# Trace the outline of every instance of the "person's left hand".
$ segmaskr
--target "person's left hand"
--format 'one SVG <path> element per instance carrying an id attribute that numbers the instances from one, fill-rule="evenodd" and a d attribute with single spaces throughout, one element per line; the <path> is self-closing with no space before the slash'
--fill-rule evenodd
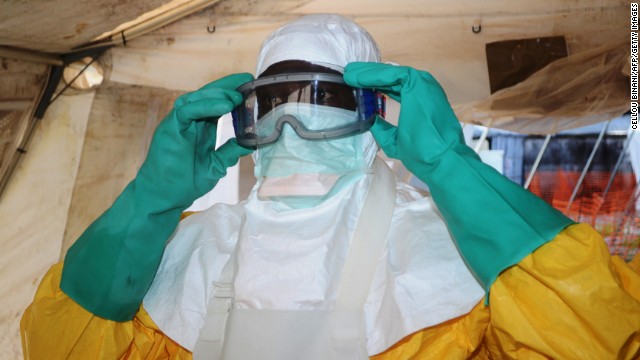
<path id="1" fill-rule="evenodd" d="M 370 129 L 374 137 L 387 156 L 401 160 L 406 167 L 415 173 L 419 173 L 422 166 L 433 163 L 443 152 L 453 147 L 465 144 L 461 127 L 447 99 L 445 92 L 437 81 L 430 73 L 405 66 L 398 66 L 380 63 L 355 62 L 347 65 L 345 69 L 344 78 L 349 85 L 361 88 L 372 88 L 384 93 L 402 104 L 397 127 L 379 118 Z"/>
<path id="2" fill-rule="evenodd" d="M 487 292 L 501 271 L 513 265 L 544 243 L 552 239 L 572 221 L 534 195 L 482 162 L 477 154 L 465 144 L 460 125 L 441 86 L 430 73 L 404 66 L 396 66 L 378 63 L 351 63 L 346 66 L 344 79 L 351 86 L 376 89 L 385 93 L 401 103 L 400 115 L 397 127 L 379 118 L 370 129 L 377 142 L 388 156 L 400 160 L 411 172 L 428 185 L 433 199 L 444 218 L 464 259 Z"/>

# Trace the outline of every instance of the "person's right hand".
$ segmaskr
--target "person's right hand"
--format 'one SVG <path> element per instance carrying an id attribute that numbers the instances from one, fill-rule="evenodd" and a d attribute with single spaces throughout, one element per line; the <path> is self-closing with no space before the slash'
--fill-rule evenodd
<path id="1" fill-rule="evenodd" d="M 147 157 L 134 180 L 125 188 L 110 208 L 91 224 L 69 250 L 66 255 L 60 288 L 72 299 L 93 314 L 115 321 L 127 321 L 133 318 L 156 273 L 167 241 L 176 228 L 181 214 L 193 201 L 213 188 L 219 179 L 225 175 L 228 167 L 234 165 L 240 157 L 251 152 L 231 140 L 216 150 L 216 122 L 220 116 L 230 111 L 243 101 L 241 94 L 235 91 L 238 86 L 253 79 L 250 74 L 234 74 L 213 82 L 194 92 L 183 95 L 176 100 L 174 108 L 159 125 L 154 135 Z"/>
<path id="2" fill-rule="evenodd" d="M 221 115 L 229 112 L 243 101 L 242 95 L 235 90 L 239 85 L 253 80 L 253 76 L 247 72 L 228 76 L 210 83 L 196 91 L 182 95 L 175 101 L 174 108 L 160 124 L 155 133 L 147 156 L 136 178 L 136 186 L 141 186 L 149 191 L 149 201 L 165 201 L 166 205 L 188 207 L 192 202 L 212 189 L 220 179 L 226 175 L 227 168 L 236 164 L 240 157 L 250 154 L 251 150 L 239 146 L 233 138 L 215 151 L 217 121 Z"/>

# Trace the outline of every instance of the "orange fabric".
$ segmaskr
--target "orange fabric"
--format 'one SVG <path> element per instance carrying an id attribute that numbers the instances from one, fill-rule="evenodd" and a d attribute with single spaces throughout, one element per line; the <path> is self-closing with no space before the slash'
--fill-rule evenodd
<path id="1" fill-rule="evenodd" d="M 640 359 L 640 275 L 638 271 L 639 257 L 630 266 L 618 257 L 611 257 L 601 236 L 588 225 L 578 224 L 567 228 L 551 242 L 543 246 L 514 266 L 501 274 L 491 289 L 491 308 L 485 307 L 481 301 L 469 314 L 426 329 L 406 337 L 384 353 L 374 356 L 373 360 L 415 359 Z M 43 279 L 32 304 L 23 315 L 21 329 L 25 359 L 191 359 L 191 353 L 172 341 L 159 330 L 142 307 L 131 322 L 114 322 L 92 315 L 67 297 L 59 288 L 62 263 L 53 266 Z"/>

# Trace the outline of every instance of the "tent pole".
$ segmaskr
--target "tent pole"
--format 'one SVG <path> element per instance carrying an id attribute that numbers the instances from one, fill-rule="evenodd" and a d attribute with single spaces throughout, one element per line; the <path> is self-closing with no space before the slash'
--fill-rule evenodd
<path id="1" fill-rule="evenodd" d="M 194 0 L 189 2 L 168 11 L 149 20 L 133 26 L 130 28 L 122 31 L 126 36 L 127 39 L 132 39 L 139 36 L 167 25 L 219 2 L 219 0 Z"/>
<path id="2" fill-rule="evenodd" d="M 618 171 L 625 156 L 631 141 L 635 133 L 633 130 L 628 136 L 623 147 L 623 149 L 620 155 L 614 168 L 604 192 L 602 198 L 603 204 L 606 197 L 611 187 L 615 177 Z"/>
<path id="3" fill-rule="evenodd" d="M 640 195 L 640 182 L 637 182 L 634 190 L 634 194 L 628 203 L 621 217 L 620 216 L 620 221 L 616 221 L 614 230 L 613 235 L 613 244 L 619 246 L 619 241 L 624 244 L 630 231 L 633 221 L 637 217 L 632 215 L 636 212 L 637 202 Z M 623 257 L 626 261 L 630 261 L 628 250 L 625 254 L 621 254 L 619 252 L 614 252 Z M 613 250 L 618 250 L 614 248 Z"/>
<path id="4" fill-rule="evenodd" d="M 32 106 L 23 114 L 23 118 L 27 118 L 29 120 L 23 122 L 23 127 L 19 136 L 14 142 L 15 150 L 7 160 L 7 164 L 1 172 L 0 170 L 0 200 L 1 202 L 5 190 L 14 171 L 20 159 L 25 155 L 27 146 L 40 119 L 35 116 L 37 106 L 42 102 L 46 92 L 50 86 L 49 83 L 58 76 L 53 74 L 55 68 L 62 68 L 61 66 L 49 67 L 49 73 L 39 93 Z"/>
<path id="5" fill-rule="evenodd" d="M 474 150 L 477 153 L 479 153 L 480 149 L 481 149 L 482 145 L 486 139 L 491 128 L 492 124 L 492 120 L 490 120 L 488 125 L 486 126 L 477 142 L 475 147 Z"/>
<path id="6" fill-rule="evenodd" d="M 573 191 L 570 199 L 564 212 L 568 212 L 572 204 L 575 199 L 585 177 L 589 169 L 594 157 L 596 152 L 598 149 L 611 121 L 610 119 L 603 127 L 598 137 L 590 155 L 585 165 L 578 181 Z"/>
<path id="7" fill-rule="evenodd" d="M 202 10 L 219 2 L 221 0 L 192 0 L 146 20 L 142 22 L 125 29 L 114 32 L 106 38 L 103 38 L 75 49 L 69 50 L 69 54 L 79 51 L 90 50 L 96 47 L 112 46 L 116 46 L 120 45 L 125 46 L 128 41 L 170 24 L 185 17 Z"/>
<path id="8" fill-rule="evenodd" d="M 528 189 L 538 167 L 541 161 L 541 159 L 550 141 L 551 135 L 552 134 L 547 134 L 545 138 L 544 142 L 541 148 L 533 165 L 529 175 L 525 183 L 524 188 Z"/>
<path id="9" fill-rule="evenodd" d="M 52 54 L 46 53 L 30 50 L 14 48 L 7 46 L 0 46 L 0 57 L 22 60 L 31 62 L 40 63 L 56 66 L 62 66 L 64 63 L 60 56 Z"/>

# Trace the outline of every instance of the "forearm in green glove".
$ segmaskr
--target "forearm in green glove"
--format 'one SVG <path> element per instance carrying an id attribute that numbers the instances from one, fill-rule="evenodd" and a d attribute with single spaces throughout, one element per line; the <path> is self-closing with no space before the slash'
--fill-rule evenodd
<path id="1" fill-rule="evenodd" d="M 460 125 L 440 85 L 429 73 L 411 68 L 377 63 L 352 63 L 346 67 L 344 77 L 346 82 L 354 87 L 374 88 L 385 93 L 402 104 L 397 127 L 379 118 L 370 131 L 387 156 L 400 160 L 415 175 L 428 185 L 434 200 L 442 214 L 465 261 L 487 292 L 501 271 L 515 264 L 544 243 L 551 240 L 572 221 L 539 198 L 506 178 L 482 162 L 474 151 L 465 145 Z"/>
<path id="2" fill-rule="evenodd" d="M 225 176 L 227 168 L 237 163 L 238 158 L 252 152 L 240 146 L 233 139 L 214 151 L 216 139 L 216 122 L 219 116 L 229 112 L 243 100 L 241 94 L 235 91 L 236 87 L 254 79 L 250 74 L 235 74 L 213 82 L 194 92 L 183 95 L 176 100 L 174 108 L 160 124 L 156 130 L 147 156 L 136 177 L 124 190 L 109 209 L 93 222 L 69 250 L 65 258 L 61 284 L 61 289 L 76 302 L 96 315 L 116 321 L 126 321 L 133 318 L 153 279 L 162 256 L 165 244 L 177 226 L 181 214 L 193 201 L 213 188 L 219 179 Z"/>

